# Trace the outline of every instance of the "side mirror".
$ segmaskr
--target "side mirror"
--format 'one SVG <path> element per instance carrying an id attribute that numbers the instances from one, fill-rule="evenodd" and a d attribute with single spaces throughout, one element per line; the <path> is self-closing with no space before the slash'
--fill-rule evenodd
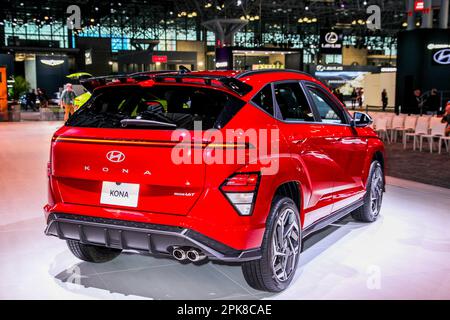
<path id="1" fill-rule="evenodd" d="M 373 121 L 371 117 L 368 114 L 360 112 L 355 112 L 352 120 L 351 121 L 351 126 L 354 127 L 364 127 L 368 126 L 373 123 Z"/>

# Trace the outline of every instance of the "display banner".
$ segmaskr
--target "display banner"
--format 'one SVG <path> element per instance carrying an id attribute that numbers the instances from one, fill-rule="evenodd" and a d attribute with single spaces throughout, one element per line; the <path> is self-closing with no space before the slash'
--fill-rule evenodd
<path id="1" fill-rule="evenodd" d="M 338 31 L 332 30 L 321 30 L 320 35 L 320 52 L 323 54 L 342 54 L 342 33 Z"/>
<path id="2" fill-rule="evenodd" d="M 401 113 L 409 113 L 409 102 L 415 89 L 420 89 L 423 93 L 435 88 L 439 91 L 448 91 L 450 87 L 450 29 L 438 29 L 418 28 L 418 29 L 402 31 L 398 34 L 397 51 L 397 59 L 396 100 L 397 112 L 401 106 Z M 441 110 L 444 107 L 443 102 L 440 106 Z"/>
<path id="3" fill-rule="evenodd" d="M 152 62 L 155 63 L 167 63 L 168 59 L 167 55 L 152 55 Z"/>
<path id="4" fill-rule="evenodd" d="M 424 11 L 425 5 L 424 6 L 424 2 L 423 0 L 417 1 L 419 0 L 416 0 L 414 4 L 414 11 L 419 12 Z"/>
<path id="5" fill-rule="evenodd" d="M 7 96 L 7 74 L 6 67 L 4 66 L 0 66 L 0 113 L 7 112 L 8 105 Z"/>
<path id="6" fill-rule="evenodd" d="M 220 48 L 216 48 L 215 53 L 215 66 L 216 70 L 232 70 L 233 68 L 233 57 L 232 48 L 230 47 L 224 47 Z"/>

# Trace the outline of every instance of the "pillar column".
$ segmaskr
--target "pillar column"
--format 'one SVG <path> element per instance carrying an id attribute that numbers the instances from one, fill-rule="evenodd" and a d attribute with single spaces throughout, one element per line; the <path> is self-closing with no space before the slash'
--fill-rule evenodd
<path id="1" fill-rule="evenodd" d="M 422 13 L 422 23 L 421 28 L 432 28 L 433 26 L 433 15 L 432 4 L 432 0 L 425 0 L 424 3 L 424 10 Z"/>
<path id="2" fill-rule="evenodd" d="M 449 8 L 449 0 L 441 0 L 440 12 L 439 19 L 439 28 L 446 29 L 448 28 L 448 24 Z"/>
<path id="3" fill-rule="evenodd" d="M 414 3 L 416 1 L 412 0 L 407 0 L 407 30 L 411 30 L 415 29 L 415 20 Z"/>

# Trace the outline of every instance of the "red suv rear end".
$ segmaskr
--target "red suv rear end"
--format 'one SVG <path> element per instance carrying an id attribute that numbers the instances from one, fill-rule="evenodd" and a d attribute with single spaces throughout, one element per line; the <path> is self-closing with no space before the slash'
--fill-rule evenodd
<path id="1" fill-rule="evenodd" d="M 80 259 L 91 262 L 108 262 L 127 248 L 194 262 L 207 259 L 242 263 L 244 275 L 250 285 L 260 290 L 281 291 L 288 286 L 295 272 L 303 238 L 350 213 L 360 221 L 374 221 L 379 214 L 384 186 L 384 146 L 369 125 L 371 121 L 367 115 L 356 112 L 353 119 L 327 88 L 310 76 L 296 71 L 267 70 L 242 72 L 194 72 L 182 74 L 165 73 L 122 79 L 121 83 L 99 87 L 88 102 L 69 119 L 53 136 L 48 172 L 49 180 L 49 200 L 45 208 L 47 223 L 46 233 L 66 240 L 71 251 Z"/>

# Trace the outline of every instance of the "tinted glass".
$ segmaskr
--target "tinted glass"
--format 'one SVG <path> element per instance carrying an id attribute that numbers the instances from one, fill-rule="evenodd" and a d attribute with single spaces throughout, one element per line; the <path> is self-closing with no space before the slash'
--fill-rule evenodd
<path id="1" fill-rule="evenodd" d="M 268 113 L 272 115 L 274 114 L 273 111 L 273 99 L 271 85 L 269 84 L 264 87 L 252 100 L 253 104 L 254 103 L 264 110 Z"/>
<path id="2" fill-rule="evenodd" d="M 69 126 L 115 128 L 124 127 L 124 120 L 140 120 L 140 126 L 146 129 L 173 129 L 180 128 L 190 130 L 194 129 L 194 121 L 201 121 L 203 130 L 214 128 L 220 129 L 227 124 L 231 119 L 243 106 L 244 102 L 224 92 L 217 90 L 192 86 L 163 85 L 145 88 L 138 86 L 126 86 L 105 88 L 95 92 L 91 99 L 66 122 Z M 128 121 L 126 127 L 136 129 L 136 123 Z M 141 125 L 152 121 L 151 125 Z"/>
<path id="3" fill-rule="evenodd" d="M 300 86 L 299 82 L 290 82 L 288 83 L 283 83 L 275 84 L 275 97 L 283 118 L 283 120 L 290 121 L 315 121 L 312 111 Z"/>
<path id="4" fill-rule="evenodd" d="M 339 109 L 324 92 L 314 87 L 308 87 L 309 93 L 310 91 L 311 96 L 323 122 L 325 123 L 338 124 L 346 123 L 342 113 Z"/>

